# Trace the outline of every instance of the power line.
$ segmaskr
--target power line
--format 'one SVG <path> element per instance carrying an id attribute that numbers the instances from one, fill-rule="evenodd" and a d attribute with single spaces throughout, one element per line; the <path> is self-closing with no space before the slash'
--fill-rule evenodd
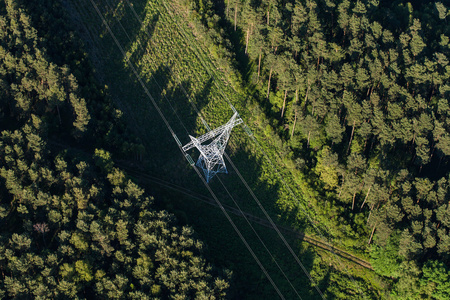
<path id="1" fill-rule="evenodd" d="M 226 191 L 226 192 L 230 197 L 238 209 L 242 214 L 244 218 L 260 241 L 265 249 L 267 251 L 274 262 L 287 280 L 290 285 L 296 294 L 300 299 L 302 299 L 295 287 L 292 284 L 285 273 L 275 259 L 268 248 L 254 228 L 246 216 L 243 212 L 238 204 L 225 185 L 220 178 L 221 177 L 217 177 L 219 181 Z"/>
<path id="2" fill-rule="evenodd" d="M 220 182 L 236 206 L 251 228 L 270 256 L 284 276 L 288 281 L 290 285 L 294 290 L 298 297 L 301 299 L 301 297 L 291 282 L 273 256 L 259 235 L 249 221 L 245 214 L 240 207 L 226 187 L 223 182 L 219 179 Z M 167 101 L 181 123 L 187 134 L 189 134 L 189 132 L 185 126 L 183 121 L 179 117 L 175 110 L 171 104 L 168 98 L 164 94 L 164 97 Z M 121 28 L 124 32 L 131 43 L 132 40 L 121 23 L 121 21 L 116 18 Z M 153 75 L 150 75 L 158 86 L 161 91 L 163 90 Z M 271 218 L 270 220 L 272 225 L 279 234 L 278 228 L 273 223 Z M 200 116 L 204 124 L 208 125 L 201 115 Z M 108 1 L 106 0 L 108 6 L 111 10 L 112 8 Z M 188 98 L 190 100 L 188 95 L 183 87 L 183 90 Z M 198 109 L 194 106 L 195 109 L 199 115 Z M 142 21 L 138 18 L 138 19 L 142 25 Z M 191 101 L 190 101 L 193 105 L 195 104 Z M 303 270 L 306 271 L 302 265 Z M 310 279 L 312 278 L 307 274 Z"/>
<path id="3" fill-rule="evenodd" d="M 284 297 L 266 270 L 257 257 L 253 251 L 232 220 L 210 187 L 206 182 L 204 178 L 201 175 L 198 169 L 194 165 L 193 167 L 196 172 L 215 200 L 235 230 L 238 234 L 253 257 L 263 271 L 264 273 L 271 283 L 276 290 L 281 299 L 285 299 Z"/>
<path id="4" fill-rule="evenodd" d="M 318 233 L 321 238 L 326 240 L 323 235 L 314 223 L 309 215 L 305 210 L 295 194 L 293 192 L 289 185 L 286 182 L 281 174 L 275 166 L 272 161 L 267 154 L 253 134 L 251 134 L 251 131 L 247 125 L 247 127 L 249 132 L 252 140 L 257 144 L 259 148 L 263 153 L 266 159 L 268 160 L 282 182 L 288 190 L 291 195 L 296 201 L 299 207 L 304 213 L 316 232 Z M 209 70 L 203 61 L 200 55 L 198 55 L 199 59 L 208 73 L 213 79 L 216 86 L 219 90 L 226 101 L 234 111 L 236 111 L 234 107 L 222 89 L 217 83 L 214 73 L 210 73 Z M 192 49 L 196 50 L 197 48 L 193 46 L 191 42 L 179 25 L 176 21 L 175 23 L 182 35 L 183 35 L 190 45 Z M 356 287 L 360 288 L 350 273 L 346 273 L 352 281 Z M 336 260 L 342 265 L 343 265 L 342 261 L 338 258 L 336 254 L 332 251 Z M 166 5 L 164 0 L 162 0 L 163 4 L 168 13 L 172 15 Z M 366 296 L 360 291 L 364 298 Z M 345 266 L 344 264 L 344 268 L 347 269 Z M 211 62 L 213 66 L 214 64 Z"/>
<path id="5" fill-rule="evenodd" d="M 211 205 L 218 206 L 213 199 L 181 186 L 158 177 L 153 176 L 148 173 L 142 171 L 137 171 L 135 167 L 128 166 L 126 161 L 115 161 L 116 164 L 123 169 L 130 175 L 148 182 L 150 182 L 163 187 L 177 192 Z M 303 232 L 296 231 L 292 228 L 281 225 L 277 225 L 277 227 L 285 231 L 293 234 L 311 245 L 322 249 L 326 251 L 331 251 L 331 246 L 321 241 L 312 238 Z M 247 212 L 240 211 L 230 205 L 222 204 L 227 211 L 235 215 L 242 217 L 242 213 L 243 212 L 251 222 L 273 229 L 269 222 Z M 373 270 L 370 263 L 338 248 L 334 248 L 340 256 L 367 269 Z M 66 146 L 52 140 L 48 142 L 57 147 L 63 148 Z M 86 153 L 84 149 L 72 147 L 72 150 Z"/>
<path id="6" fill-rule="evenodd" d="M 268 214 L 245 180 L 232 162 L 228 155 L 224 153 L 227 159 L 232 165 L 236 172 L 238 173 L 241 180 L 244 184 L 258 205 L 263 211 L 266 217 L 285 245 L 298 264 L 309 279 L 311 281 L 322 298 L 324 298 L 323 294 L 318 287 L 317 283 L 314 281 L 289 244 L 274 223 L 272 219 Z M 195 105 L 193 101 L 188 101 L 193 105 L 195 110 L 200 117 L 202 121 L 207 127 L 210 130 L 205 119 Z M 142 27 L 144 27 L 142 21 L 139 17 L 134 9 L 130 4 L 128 0 L 127 1 L 129 6 L 140 23 Z M 235 204 L 239 207 L 230 193 L 228 193 L 232 199 Z M 189 95 L 185 91 L 183 87 L 183 90 L 188 98 L 190 99 Z M 220 181 L 223 187 L 228 191 L 222 181 Z M 179 117 L 178 119 L 184 124 L 182 120 Z M 181 87 L 183 85 L 180 83 Z M 182 126 L 186 129 L 184 125 Z M 284 273 L 284 272 L 280 269 Z"/>
<path id="7" fill-rule="evenodd" d="M 322 298 L 325 299 L 324 295 L 318 287 L 318 285 L 312 278 L 309 273 L 306 269 L 303 264 L 288 243 L 285 238 L 271 218 L 261 203 L 248 185 L 247 183 L 228 155 L 225 152 L 224 154 L 228 161 L 236 172 L 241 180 L 244 184 L 254 200 L 258 205 L 263 212 L 266 217 L 285 245 L 298 264 L 299 264 L 303 271 L 314 285 L 315 288 Z"/>
<path id="8" fill-rule="evenodd" d="M 144 89 L 145 92 L 152 102 L 152 103 L 177 143 L 179 147 L 181 152 L 184 154 L 181 148 L 181 144 L 175 133 L 173 131 L 167 120 L 153 98 L 133 65 L 127 56 L 123 48 L 112 31 L 110 27 L 106 21 L 103 15 L 95 3 L 91 0 L 90 1 L 91 3 L 107 28 L 114 41 L 125 58 L 128 64 L 137 78 L 139 82 Z M 283 295 L 267 271 L 253 251 L 252 249 L 222 205 L 214 193 L 201 175 L 198 169 L 193 165 L 195 171 L 211 194 L 234 229 L 250 253 L 272 285 L 281 299 L 285 299 Z"/>
<path id="9" fill-rule="evenodd" d="M 227 159 L 231 164 L 233 168 L 239 176 L 241 181 L 242 181 L 253 198 L 263 212 L 266 217 L 285 245 L 288 249 L 291 254 L 302 269 L 309 279 L 314 285 L 319 294 L 320 294 L 323 299 L 325 297 L 318 287 L 317 283 L 314 281 L 289 244 L 274 223 L 272 219 L 268 214 L 245 180 L 242 176 L 239 171 L 235 166 L 230 157 L 225 153 L 224 154 Z M 204 118 L 198 109 L 194 105 L 194 108 L 202 120 L 202 122 L 207 124 Z M 233 200 L 234 203 L 239 207 L 231 195 L 227 189 L 227 192 Z M 134 9 L 130 6 L 133 10 L 136 17 L 138 17 Z M 220 179 L 222 185 L 226 190 L 226 187 Z M 142 22 L 139 18 L 139 20 L 142 25 Z M 189 97 L 189 96 L 186 92 L 186 96 Z M 192 103 L 193 105 L 193 101 L 189 101 Z M 182 126 L 187 128 L 184 125 Z M 129 4 L 128 0 L 127 1 Z"/>
<path id="10" fill-rule="evenodd" d="M 188 131 L 184 124 L 181 120 L 179 116 L 169 100 L 167 98 L 165 94 L 163 94 L 163 96 L 167 101 L 169 105 L 182 125 L 186 132 L 188 132 Z M 132 40 L 129 35 L 128 33 L 123 26 L 120 20 L 115 17 L 115 18 L 118 22 L 118 23 L 122 30 L 125 34 L 130 42 L 132 42 Z M 158 87 L 161 92 L 163 92 L 163 90 L 156 79 L 153 75 L 150 75 L 150 76 Z M 112 10 L 112 6 L 110 4 L 108 0 L 105 0 L 108 7 Z M 141 44 L 139 42 L 139 48 L 140 46 L 142 50 L 144 50 Z"/>
<path id="11" fill-rule="evenodd" d="M 300 260 L 282 234 L 274 223 L 272 219 L 268 214 L 245 180 L 242 176 L 239 171 L 235 166 L 228 155 L 224 153 L 228 161 L 231 163 L 233 168 L 239 176 L 242 181 L 253 198 L 263 212 L 266 217 L 283 242 L 302 270 L 313 284 L 315 288 L 322 298 L 324 299 L 324 296 L 317 284 L 312 278 Z M 132 10 L 135 16 L 143 27 L 143 23 L 132 6 L 128 0 L 127 1 L 128 5 Z M 195 105 L 193 105 L 195 110 L 202 120 L 203 124 L 206 124 L 207 128 L 209 128 L 206 121 L 200 112 Z M 188 94 L 185 91 L 186 97 L 190 98 Z M 230 102 L 229 105 L 236 111 Z M 220 181 L 225 189 L 226 188 L 222 181 Z M 235 201 L 233 198 L 233 202 L 239 207 Z M 193 104 L 195 103 L 192 101 L 188 101 Z M 150 38 L 150 35 L 147 31 L 147 33 Z M 179 117 L 178 119 L 183 123 Z M 183 85 L 180 83 L 181 87 Z M 182 126 L 186 129 L 184 125 Z M 232 198 L 231 194 L 227 193 L 231 196 Z"/>

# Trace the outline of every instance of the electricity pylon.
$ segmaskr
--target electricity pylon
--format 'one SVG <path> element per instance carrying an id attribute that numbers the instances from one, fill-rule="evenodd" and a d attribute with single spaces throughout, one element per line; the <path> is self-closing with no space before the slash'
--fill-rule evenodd
<path id="1" fill-rule="evenodd" d="M 233 127 L 242 123 L 243 121 L 236 112 L 227 123 L 217 128 L 212 130 L 197 138 L 189 135 L 191 142 L 182 147 L 185 152 L 194 147 L 198 149 L 200 153 L 200 155 L 197 161 L 196 165 L 203 170 L 207 182 L 209 182 L 212 177 L 218 173 L 228 173 L 223 158 L 223 154 Z M 213 138 L 212 142 L 206 145 L 202 145 L 202 143 Z"/>

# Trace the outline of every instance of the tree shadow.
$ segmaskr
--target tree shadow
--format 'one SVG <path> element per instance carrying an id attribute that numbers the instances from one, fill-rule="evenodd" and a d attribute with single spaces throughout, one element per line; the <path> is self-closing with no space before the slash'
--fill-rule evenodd
<path id="1" fill-rule="evenodd" d="M 173 85 L 173 81 L 177 81 L 174 74 L 169 66 L 159 66 L 156 72 L 155 71 L 152 75 L 154 79 L 161 78 L 162 84 L 160 81 L 158 88 L 165 91 L 165 94 L 160 93 L 160 100 L 161 106 L 165 106 L 165 110 L 169 115 L 173 115 L 172 118 L 177 127 L 179 128 L 180 138 L 183 142 L 185 136 L 188 141 L 187 135 L 190 134 L 195 136 L 197 131 L 206 132 L 205 126 L 200 122 L 201 118 L 201 111 L 209 102 L 213 85 L 213 79 L 211 78 L 204 84 L 202 89 L 193 95 L 192 84 L 188 81 L 178 82 Z M 170 81 L 172 83 L 169 88 Z"/>
<path id="2" fill-rule="evenodd" d="M 144 23 L 139 23 L 131 29 L 131 35 L 129 32 L 130 40 L 131 40 L 127 45 L 126 49 L 131 49 L 134 42 L 138 41 L 138 47 L 131 53 L 135 56 L 140 59 L 146 54 L 147 50 L 147 46 L 149 43 L 153 43 L 152 40 L 153 35 L 160 17 L 159 12 L 158 12 L 150 18 L 147 25 Z"/>
<path id="3" fill-rule="evenodd" d="M 140 58 L 146 51 L 145 47 L 151 40 L 160 18 L 160 13 L 157 11 L 148 17 L 149 12 L 146 8 L 146 1 L 135 1 L 135 3 L 130 3 L 132 7 L 122 1 L 112 0 L 105 0 L 98 6 L 103 10 L 103 14 L 111 29 L 116 36 L 120 44 L 124 46 L 125 51 L 132 51 L 131 53 Z M 133 44 L 137 41 L 139 41 L 139 45 L 133 51 Z"/>
<path id="4" fill-rule="evenodd" d="M 141 138 L 146 148 L 147 162 L 145 168 L 162 179 L 166 179 L 205 195 L 210 195 L 180 152 L 171 134 L 164 124 L 159 114 L 133 74 L 120 60 L 112 63 L 106 78 L 115 97 L 120 97 L 129 109 L 123 112 L 128 118 L 135 134 Z M 172 74 L 171 66 L 161 63 L 148 71 L 142 68 L 138 70 L 143 77 L 142 79 L 169 125 L 183 144 L 189 141 L 188 134 L 194 135 L 198 132 L 206 132 L 197 114 L 197 110 L 201 111 L 210 104 L 214 82 L 212 78 L 206 81 L 198 92 L 194 90 L 194 83 L 189 81 L 176 82 Z M 278 296 L 249 253 L 219 209 L 215 208 L 211 214 L 199 214 L 205 211 L 198 202 L 191 201 L 172 206 L 174 210 L 185 211 L 185 218 L 199 229 L 200 234 L 210 237 L 214 241 L 209 244 L 215 249 L 214 257 L 221 260 L 223 256 L 227 266 L 234 265 L 237 270 L 242 293 L 247 293 L 246 287 L 253 287 L 253 294 L 240 294 L 235 298 L 248 298 L 256 295 L 266 299 L 274 299 Z M 270 169 L 262 162 L 263 158 L 250 149 L 246 149 L 235 143 L 234 134 L 241 136 L 245 134 L 239 126 L 233 130 L 231 147 L 227 151 L 243 177 L 274 222 L 288 225 L 295 223 L 297 228 L 304 228 L 297 208 L 286 209 L 286 199 L 282 199 L 282 186 L 278 180 L 274 181 Z M 315 294 L 312 286 L 307 278 L 275 231 L 265 226 L 271 222 L 266 220 L 264 224 L 256 224 L 256 230 L 294 285 L 304 295 Z M 218 175 L 242 210 L 260 219 L 267 219 L 232 166 L 226 161 L 229 173 Z M 238 215 L 233 218 L 252 248 L 280 287 L 291 299 L 296 298 L 291 288 L 271 257 L 267 253 L 246 223 Z M 137 27 L 127 32 L 132 41 L 138 41 L 147 46 L 152 34 L 144 31 L 132 15 L 128 13 L 121 17 L 125 26 Z M 310 273 L 314 258 L 314 253 L 305 253 L 299 245 L 302 240 L 297 237 L 286 237 L 287 241 Z M 210 185 L 222 203 L 235 206 L 228 194 L 221 186 L 217 178 L 213 178 Z M 133 53 L 133 59 L 141 60 L 146 54 L 146 47 L 137 47 Z M 152 15 L 149 27 L 154 29 L 159 19 L 159 15 Z M 217 228 L 217 236 L 227 236 L 219 239 L 210 236 L 211 228 Z M 197 109 L 193 108 L 185 94 L 194 95 L 190 97 Z M 145 14 L 145 8 L 137 10 L 142 19 Z M 118 52 L 114 43 L 109 43 L 111 50 Z M 126 25 L 125 16 L 135 20 Z M 192 150 L 192 159 L 196 160 L 198 153 Z"/>
<path id="5" fill-rule="evenodd" d="M 158 23 L 160 17 L 159 12 L 157 14 L 153 15 L 149 22 L 149 23 L 147 26 L 143 24 L 141 30 L 140 28 L 140 32 L 145 32 L 147 35 L 148 39 L 152 39 L 153 35 L 154 32 L 156 28 L 156 24 Z"/>
<path id="6" fill-rule="evenodd" d="M 203 107 L 204 107 L 209 103 L 210 99 L 210 97 L 214 81 L 214 80 L 211 76 L 208 80 L 204 85 L 201 91 L 197 93 L 194 97 L 196 103 L 195 104 L 198 110 L 201 111 Z"/>

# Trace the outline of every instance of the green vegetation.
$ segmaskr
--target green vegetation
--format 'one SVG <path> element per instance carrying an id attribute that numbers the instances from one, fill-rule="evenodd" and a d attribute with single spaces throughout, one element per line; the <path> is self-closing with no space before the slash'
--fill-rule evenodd
<path id="1" fill-rule="evenodd" d="M 446 274 L 444 266 L 450 265 L 448 252 L 450 246 L 448 217 L 449 145 L 448 82 L 449 30 L 447 24 L 448 8 L 442 2 L 364 1 L 249 1 L 231 0 L 222 2 L 188 0 L 193 10 L 191 16 L 206 26 L 209 37 L 222 36 L 216 45 L 226 49 L 249 89 L 253 89 L 258 102 L 272 121 L 272 128 L 289 148 L 287 156 L 299 161 L 298 167 L 317 193 L 314 199 L 314 208 L 336 237 L 340 238 L 347 248 L 358 252 L 369 251 L 375 270 L 381 275 L 391 278 L 393 286 L 392 297 L 402 299 L 445 298 L 446 275 L 430 277 L 429 273 Z"/>
<path id="2" fill-rule="evenodd" d="M 258 148 L 244 130 L 237 128 L 233 131 L 229 146 L 229 154 L 239 170 L 273 219 L 316 235 L 315 230 L 309 226 L 305 212 L 317 218 L 308 202 L 314 194 L 287 155 L 288 149 L 274 133 L 268 120 L 244 88 L 240 87 L 240 79 L 226 59 L 221 59 L 222 51 L 213 44 L 199 22 L 186 23 L 182 3 L 172 3 L 166 6 L 164 1 L 150 1 L 132 2 L 133 11 L 128 2 L 106 1 L 94 1 L 120 45 L 126 52 L 126 57 L 137 70 L 143 81 L 182 143 L 189 141 L 188 134 L 200 134 L 206 131 L 190 101 L 200 111 L 212 128 L 222 124 L 232 115 L 227 99 L 237 108 L 259 139 L 266 141 Z M 203 194 L 208 193 L 177 148 L 169 131 L 164 127 L 149 98 L 143 90 L 94 6 L 90 1 L 72 2 L 73 14 L 78 23 L 80 34 L 91 47 L 89 53 L 120 107 L 124 111 L 124 116 L 145 145 L 146 153 L 141 164 L 146 172 Z M 377 298 L 384 293 L 384 284 L 370 271 L 348 263 L 338 263 L 335 256 L 314 250 L 304 242 L 288 237 L 288 242 L 303 263 L 312 280 L 308 278 L 276 234 L 256 226 L 256 230 L 296 289 L 304 298 L 314 299 L 319 296 L 313 282 L 318 283 L 318 287 L 327 297 L 357 298 L 364 294 L 371 298 Z M 278 297 L 276 293 L 221 212 L 178 196 L 159 203 L 191 224 L 208 244 L 210 256 L 216 263 L 233 270 L 232 297 L 249 299 Z M 287 298 L 296 298 L 295 292 L 245 221 L 233 216 L 235 222 L 280 289 Z M 222 180 L 235 200 L 243 210 L 261 218 L 265 217 L 232 167 L 227 165 L 234 176 L 221 176 Z M 225 205 L 236 206 L 218 181 L 213 179 L 210 186 Z M 299 200 L 295 200 L 265 157 L 266 152 L 273 162 L 279 169 Z M 134 12 L 144 21 L 141 25 Z M 159 195 L 167 195 L 167 191 L 161 191 Z M 292 172 L 299 176 L 292 177 Z"/>
<path id="3" fill-rule="evenodd" d="M 19 1 L 9 0 L 0 2 L 0 86 L 0 111 L 1 115 L 0 162 L 0 299 L 121 299 L 125 298 L 140 299 L 170 298 L 175 299 L 222 299 L 229 286 L 227 273 L 212 268 L 203 258 L 204 244 L 195 237 L 192 228 L 179 225 L 172 214 L 155 208 L 153 200 L 122 171 L 114 166 L 112 155 L 129 155 L 129 149 L 140 149 L 129 136 L 119 132 L 125 128 L 112 104 L 94 79 L 91 67 L 79 47 L 79 40 L 71 36 L 68 25 L 57 18 L 67 17 L 61 7 L 52 1 L 37 2 L 29 6 L 21 6 Z M 82 156 L 69 145 L 86 145 Z M 96 145 L 107 145 L 108 150 L 97 149 Z M 56 55 L 47 49 L 62 50 Z M 53 27 L 48 25 L 54 22 L 62 22 Z"/>
<path id="4" fill-rule="evenodd" d="M 390 1 L 232 0 L 157 0 L 121 1 L 117 0 L 41 1 L 26 4 L 19 0 L 9 0 L 0 3 L 0 131 L 0 298 L 193 298 L 274 299 L 278 296 L 220 210 L 161 187 L 149 185 L 155 201 L 115 165 L 115 161 L 203 195 L 209 195 L 181 153 L 134 73 L 134 68 L 182 144 L 188 142 L 188 134 L 198 135 L 229 120 L 232 102 L 255 136 L 235 127 L 227 151 L 237 169 L 227 162 L 230 175 L 211 180 L 210 187 L 223 204 L 240 208 L 255 218 L 266 218 L 237 174 L 238 169 L 274 221 L 296 229 L 371 262 L 373 272 L 310 245 L 296 236 L 286 234 L 286 239 L 312 279 L 303 272 L 275 232 L 255 223 L 253 229 L 239 215 L 231 217 L 286 299 L 317 299 L 319 289 L 326 298 L 347 299 L 448 299 L 450 292 L 449 158 L 450 150 L 448 59 L 450 33 L 447 24 L 448 9 L 444 3 Z M 271 257 L 261 245 L 261 241 L 270 248 Z M 112 38 L 102 16 L 117 40 Z M 125 49 L 124 57 L 115 42 Z M 197 112 L 206 119 L 206 127 Z"/>

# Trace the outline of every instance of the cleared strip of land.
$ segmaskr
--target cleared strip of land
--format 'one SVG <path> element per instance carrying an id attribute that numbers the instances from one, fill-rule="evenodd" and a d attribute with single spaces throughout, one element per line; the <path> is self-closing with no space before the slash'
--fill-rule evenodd
<path id="1" fill-rule="evenodd" d="M 193 50 L 159 1 L 135 1 L 133 5 L 141 18 L 145 19 L 145 27 L 141 27 L 126 5 L 118 4 L 115 10 L 110 10 L 112 0 L 99 0 L 103 12 L 107 14 L 108 22 L 122 44 L 127 50 L 127 56 L 137 69 L 179 137 L 188 137 L 188 133 L 197 135 L 205 132 L 202 123 L 188 102 L 193 101 L 213 129 L 228 119 L 231 111 L 222 96 L 221 89 L 228 95 L 259 140 L 264 140 L 264 149 L 280 168 L 283 175 L 295 190 L 316 224 L 320 223 L 318 215 L 313 213 L 311 202 L 303 198 L 303 194 L 297 183 L 304 179 L 291 177 L 292 165 L 286 166 L 281 153 L 282 146 L 272 139 L 272 133 L 264 130 L 265 123 L 255 114 L 250 102 L 235 90 L 219 67 L 213 64 L 214 56 L 206 65 L 220 83 L 220 88 L 214 84 L 203 63 L 210 54 L 205 52 L 201 40 Z M 118 52 L 109 35 L 91 9 L 83 4 L 90 1 L 83 1 L 72 4 L 86 32 L 82 38 L 89 41 L 91 58 L 96 66 L 101 81 L 108 86 L 112 96 L 123 112 L 127 122 L 146 147 L 146 153 L 142 163 L 145 171 L 137 175 L 135 168 L 126 172 L 149 182 L 148 173 L 162 175 L 152 179 L 165 188 L 178 188 L 179 192 L 188 193 L 190 197 L 201 195 L 203 189 L 195 184 L 198 179 L 192 177 L 192 171 L 183 158 L 176 153 L 176 146 L 168 132 L 161 128 L 160 119 L 154 112 L 148 100 L 136 86 L 134 78 L 123 64 L 124 58 Z M 245 131 L 239 128 L 230 139 L 229 154 L 252 189 L 276 222 L 279 230 L 286 234 L 295 250 L 310 266 L 312 270 L 321 268 L 344 275 L 348 266 L 352 275 L 366 281 L 372 268 L 369 263 L 349 253 L 303 233 L 306 222 L 299 225 L 297 221 L 305 217 L 298 210 L 299 203 L 295 203 L 260 151 L 256 149 Z M 187 206 L 183 203 L 176 203 L 175 210 L 186 210 L 189 219 L 214 250 L 221 263 L 230 264 L 245 280 L 245 284 L 260 277 L 251 264 L 244 264 L 233 255 L 224 254 L 224 249 L 239 249 L 239 245 L 220 241 L 214 235 L 232 237 L 220 216 L 212 217 L 206 214 L 216 215 L 215 210 L 194 201 Z M 243 224 L 243 215 L 254 224 L 258 223 L 266 243 L 272 245 L 283 265 L 299 287 L 308 291 L 308 281 L 288 260 L 272 231 L 263 227 L 274 228 L 249 198 L 247 191 L 234 174 L 222 178 L 228 187 L 233 187 L 232 191 L 244 213 L 233 207 L 230 199 L 223 197 L 221 204 Z M 196 32 L 192 33 L 187 22 L 183 22 L 184 34 L 189 35 L 191 41 L 197 40 Z M 211 199 L 202 196 L 195 198 L 211 205 Z M 314 246 L 319 251 L 311 251 L 302 240 Z M 338 256 L 350 261 L 343 264 L 336 262 Z M 171 178 L 176 185 L 167 183 L 160 178 Z M 220 192 L 220 186 L 212 182 L 212 188 Z M 219 232 L 210 231 L 211 227 L 217 227 Z M 180 125 L 178 119 L 182 119 L 185 125 Z M 256 239 L 249 232 L 249 239 Z M 297 222 L 289 229 L 291 222 Z M 184 92 L 184 88 L 189 95 L 189 99 Z M 253 240 L 255 249 L 258 243 Z M 300 228 L 301 232 L 291 228 Z M 288 225 L 283 227 L 279 223 Z M 209 228 L 202 232 L 202 228 Z"/>

